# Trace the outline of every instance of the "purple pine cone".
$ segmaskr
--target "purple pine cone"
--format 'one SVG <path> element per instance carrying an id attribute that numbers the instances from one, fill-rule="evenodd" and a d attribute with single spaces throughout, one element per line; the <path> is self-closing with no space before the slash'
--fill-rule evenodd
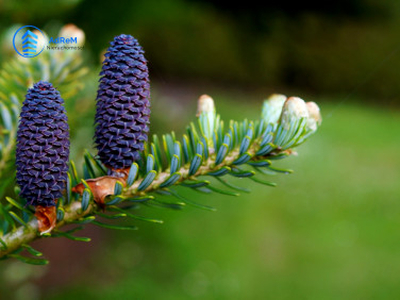
<path id="1" fill-rule="evenodd" d="M 60 97 L 60 93 L 53 87 L 51 83 L 40 81 L 28 90 L 25 101 L 23 103 L 17 134 L 16 164 L 17 166 L 17 182 L 21 189 L 20 196 L 26 199 L 28 205 L 41 206 L 55 206 L 56 200 L 60 198 L 65 187 L 67 177 L 69 154 L 69 127 L 67 121 L 66 111 L 63 106 L 64 100 Z"/>
<path id="2" fill-rule="evenodd" d="M 96 125 L 95 136 L 95 141 L 100 159 L 107 167 L 114 169 L 125 169 L 140 158 L 140 153 L 144 148 L 144 143 L 147 139 L 150 110 L 150 88 L 147 64 L 143 50 L 136 39 L 129 35 L 122 35 L 115 37 L 107 51 L 100 76 L 101 76 L 97 97 L 97 108 L 95 120 Z"/>

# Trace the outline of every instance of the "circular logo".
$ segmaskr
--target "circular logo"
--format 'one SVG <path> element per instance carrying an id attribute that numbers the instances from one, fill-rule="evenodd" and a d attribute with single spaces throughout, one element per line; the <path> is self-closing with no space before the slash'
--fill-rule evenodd
<path id="1" fill-rule="evenodd" d="M 13 39 L 13 45 L 16 52 L 21 56 L 27 58 L 32 58 L 38 55 L 44 50 L 46 38 L 44 34 L 40 29 L 35 26 L 31 25 L 26 25 L 19 28 L 15 33 Z"/>

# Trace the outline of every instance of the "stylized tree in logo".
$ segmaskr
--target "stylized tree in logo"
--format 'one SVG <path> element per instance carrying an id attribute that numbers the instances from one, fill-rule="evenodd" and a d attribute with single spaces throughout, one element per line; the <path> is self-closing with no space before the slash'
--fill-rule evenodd
<path id="1" fill-rule="evenodd" d="M 36 54 L 38 36 L 29 30 L 27 30 L 27 31 L 22 37 L 22 47 L 23 55 L 26 56 L 32 56 Z"/>

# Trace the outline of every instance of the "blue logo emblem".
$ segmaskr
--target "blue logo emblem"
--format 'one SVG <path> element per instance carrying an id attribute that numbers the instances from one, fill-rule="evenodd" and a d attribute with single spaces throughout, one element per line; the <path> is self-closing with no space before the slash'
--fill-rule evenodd
<path id="1" fill-rule="evenodd" d="M 45 46 L 44 44 L 45 36 L 42 31 L 38 28 L 32 25 L 27 25 L 19 28 L 15 33 L 13 39 L 13 45 L 16 52 L 23 57 L 30 58 L 35 57 L 40 54 L 43 50 Z"/>

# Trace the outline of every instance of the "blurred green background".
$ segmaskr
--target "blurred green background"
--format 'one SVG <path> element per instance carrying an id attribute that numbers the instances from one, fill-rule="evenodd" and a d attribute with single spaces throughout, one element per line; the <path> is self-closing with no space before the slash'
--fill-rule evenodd
<path id="1" fill-rule="evenodd" d="M 90 71 L 85 80 L 85 88 L 73 99 L 66 99 L 72 133 L 72 158 L 78 160 L 93 135 L 94 104 L 101 55 L 114 35 L 125 33 L 134 35 L 144 47 L 151 71 L 152 89 L 152 132 L 161 133 L 173 130 L 179 134 L 195 116 L 197 97 L 204 93 L 212 95 L 223 120 L 259 117 L 262 100 L 274 92 L 296 95 L 320 104 L 324 120 L 317 134 L 297 150 L 300 155 L 278 162 L 279 166 L 294 169 L 295 174 L 272 177 L 279 187 L 273 188 L 255 185 L 248 181 L 237 183 L 252 188 L 252 193 L 234 197 L 216 195 L 186 194 L 189 198 L 219 208 L 215 213 L 189 208 L 179 212 L 143 207 L 140 214 L 165 220 L 164 224 L 139 223 L 137 232 L 116 232 L 89 226 L 81 233 L 93 239 L 87 244 L 62 239 L 37 241 L 35 246 L 44 252 L 51 262 L 47 267 L 28 266 L 15 261 L 0 262 L 0 299 L 336 299 L 398 299 L 400 295 L 400 154 L 400 97 L 400 43 L 397 35 L 400 30 L 400 1 L 340 0 L 328 4 L 313 1 L 291 2 L 266 1 L 259 3 L 250 0 L 239 4 L 216 0 L 200 1 L 188 0 L 108 1 L 68 0 L 4 1 L 0 2 L 0 33 L 3 37 L 0 61 L 4 62 L 15 54 L 9 44 L 13 31 L 20 25 L 33 24 L 49 33 L 58 31 L 63 24 L 74 23 L 86 33 L 84 56 Z"/>

